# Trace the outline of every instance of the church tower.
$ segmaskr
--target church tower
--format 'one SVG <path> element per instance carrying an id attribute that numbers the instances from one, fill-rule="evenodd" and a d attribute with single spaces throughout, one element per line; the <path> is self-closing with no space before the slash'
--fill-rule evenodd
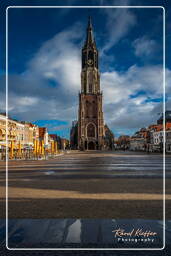
<path id="1" fill-rule="evenodd" d="M 84 150 L 99 150 L 103 149 L 104 143 L 104 124 L 102 106 L 102 93 L 100 90 L 100 74 L 98 68 L 98 52 L 93 34 L 93 30 L 91 20 L 91 18 L 89 17 L 86 40 L 84 45 L 82 49 L 82 60 L 81 83 L 81 91 L 79 94 L 79 100 L 78 123 L 78 148 Z"/>

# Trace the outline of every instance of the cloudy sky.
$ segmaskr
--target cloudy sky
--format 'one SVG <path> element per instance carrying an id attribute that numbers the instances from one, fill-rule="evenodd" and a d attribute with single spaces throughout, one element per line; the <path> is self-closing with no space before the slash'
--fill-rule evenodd
<path id="1" fill-rule="evenodd" d="M 9 8 L 8 13 L 8 21 L 9 25 L 8 34 L 9 56 L 9 112 L 10 116 L 19 120 L 31 121 L 42 126 L 47 126 L 51 133 L 56 133 L 62 136 L 68 136 L 72 120 L 77 119 L 78 105 L 78 93 L 80 89 L 81 55 L 81 48 L 84 42 L 86 34 L 87 20 L 90 13 L 92 20 L 96 42 L 100 57 L 101 87 L 103 95 L 104 119 L 116 136 L 123 134 L 132 134 L 141 127 L 145 127 L 156 121 L 162 111 L 163 78 L 162 73 L 163 39 L 163 8 L 157 8 L 59 8 Z M 167 84 L 171 84 L 171 71 L 168 63 L 166 67 L 166 78 Z M 167 109 L 170 109 L 170 95 L 171 87 L 167 86 Z M 4 85 L 5 71 L 3 67 L 0 71 L 1 85 Z M 2 113 L 5 109 L 5 103 L 1 100 L 0 107 Z M 2 86 L 1 94 L 2 100 L 5 95 L 5 86 Z M 127 5 L 134 1 L 124 1 Z M 39 6 L 41 1 L 37 1 Z"/>

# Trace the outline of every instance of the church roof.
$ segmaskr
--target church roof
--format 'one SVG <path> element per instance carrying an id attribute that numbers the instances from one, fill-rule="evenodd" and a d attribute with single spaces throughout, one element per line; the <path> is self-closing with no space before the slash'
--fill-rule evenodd
<path id="1" fill-rule="evenodd" d="M 92 23 L 91 16 L 89 16 L 87 30 L 86 40 L 83 48 L 86 48 L 91 47 L 96 48 L 96 45 L 93 33 L 93 28 Z"/>

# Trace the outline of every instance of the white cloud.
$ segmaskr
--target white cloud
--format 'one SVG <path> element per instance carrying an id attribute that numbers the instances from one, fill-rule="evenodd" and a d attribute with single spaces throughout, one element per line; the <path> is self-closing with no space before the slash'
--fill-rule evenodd
<path id="1" fill-rule="evenodd" d="M 53 79 L 55 82 L 61 86 L 63 90 L 69 90 L 74 93 L 79 89 L 79 80 L 81 68 L 80 61 L 81 54 L 80 49 L 76 43 L 76 40 L 80 40 L 83 36 L 83 29 L 81 29 L 81 24 L 77 23 L 74 26 L 67 30 L 57 34 L 55 37 L 44 43 L 44 44 L 36 54 L 29 64 L 29 72 L 31 76 L 34 74 L 34 76 L 41 76 L 41 78 Z M 27 74 L 28 76 L 28 71 Z"/>
<path id="2" fill-rule="evenodd" d="M 34 97 L 30 97 L 24 96 L 25 97 L 20 97 L 18 101 L 18 103 L 21 107 L 26 106 L 34 105 L 38 103 L 38 98 Z"/>
<path id="3" fill-rule="evenodd" d="M 149 58 L 154 55 L 157 49 L 157 43 L 155 41 L 144 36 L 145 37 L 138 38 L 135 40 L 134 40 L 133 44 L 132 44 L 135 50 L 135 55 L 139 57 L 142 57 Z"/>
<path id="4" fill-rule="evenodd" d="M 21 74 L 11 75 L 9 77 L 9 110 L 11 111 L 11 115 L 18 116 L 18 119 L 34 120 L 39 119 L 59 119 L 64 120 L 71 119 L 75 119 L 77 115 L 77 111 L 76 109 L 78 92 L 80 88 L 81 55 L 80 46 L 78 43 L 83 37 L 83 29 L 81 28 L 81 24 L 77 23 L 75 25 L 60 33 L 59 33 L 51 39 L 44 43 L 27 65 L 27 69 Z M 5 98 L 5 92 L 1 94 Z M 4 106 L 4 101 L 1 109 L 3 110 Z"/>
<path id="5" fill-rule="evenodd" d="M 71 121 L 77 118 L 78 108 L 78 94 L 81 84 L 80 78 L 81 64 L 81 45 L 77 44 L 83 37 L 84 30 L 79 23 L 73 26 L 58 34 L 51 39 L 44 43 L 28 64 L 27 69 L 21 75 L 11 75 L 9 78 L 9 109 L 13 117 L 17 115 L 18 119 L 34 121 L 39 119 L 54 119 Z M 104 116 L 105 120 L 113 129 L 136 128 L 148 125 L 157 119 L 156 113 L 161 112 L 162 108 L 161 104 L 152 101 L 146 102 L 147 99 L 151 98 L 153 99 L 162 97 L 162 66 L 150 66 L 140 67 L 133 65 L 127 71 L 121 72 L 114 70 L 111 72 L 105 72 L 101 73 L 101 87 L 103 91 L 104 111 Z M 116 38 L 111 42 L 110 40 L 106 49 L 123 35 L 127 32 L 128 26 L 122 33 L 116 32 Z M 125 15 L 129 25 L 133 24 L 135 21 L 131 14 L 126 12 Z M 171 71 L 167 69 L 165 74 L 169 85 L 171 82 Z M 167 93 L 170 93 L 170 87 L 166 86 Z M 143 90 L 146 94 L 137 94 Z M 53 83 L 49 87 L 49 82 Z M 118 14 L 116 13 L 115 20 Z M 112 33 L 110 38 L 112 39 Z M 137 95 L 134 97 L 130 96 Z"/>
<path id="6" fill-rule="evenodd" d="M 119 40 L 125 36 L 128 32 L 136 23 L 136 19 L 135 15 L 131 12 L 129 8 L 108 8 L 103 10 L 106 14 L 107 19 L 106 26 L 108 33 L 106 37 L 107 38 L 107 42 L 104 47 L 103 47 L 101 52 L 102 54 L 106 51 L 108 50 L 116 44 Z M 125 1 L 128 2 L 130 1 Z"/>
<path id="7" fill-rule="evenodd" d="M 126 99 L 130 96 L 135 94 L 139 91 L 144 91 L 147 93 L 145 97 L 161 97 L 161 96 L 163 89 L 163 78 L 162 67 L 160 66 L 155 66 L 139 67 L 135 65 L 130 67 L 127 71 L 121 73 L 117 71 L 107 72 L 101 74 L 101 81 L 102 87 L 106 101 L 106 103 L 117 103 Z M 170 73 L 168 70 L 168 74 L 170 77 Z"/>
<path id="8" fill-rule="evenodd" d="M 103 90 L 104 98 L 104 107 L 105 119 L 111 128 L 116 129 L 132 128 L 137 129 L 150 124 L 156 121 L 158 117 L 157 113 L 162 112 L 162 103 L 153 101 L 153 99 L 162 98 L 163 94 L 163 73 L 162 66 L 155 66 L 139 67 L 134 65 L 125 72 L 120 73 L 116 71 L 108 72 L 101 74 L 101 85 Z M 166 72 L 166 80 L 169 85 L 171 78 L 171 71 L 167 69 Z M 168 93 L 169 86 L 166 86 L 166 92 Z M 170 106 L 169 100 L 167 105 Z"/>

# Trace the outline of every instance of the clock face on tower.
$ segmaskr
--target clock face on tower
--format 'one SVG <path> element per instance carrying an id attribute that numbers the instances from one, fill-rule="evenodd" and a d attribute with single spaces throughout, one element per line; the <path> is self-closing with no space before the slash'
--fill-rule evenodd
<path id="1" fill-rule="evenodd" d="M 87 64 L 91 66 L 92 64 L 93 66 L 93 60 L 92 59 L 88 59 Z"/>

